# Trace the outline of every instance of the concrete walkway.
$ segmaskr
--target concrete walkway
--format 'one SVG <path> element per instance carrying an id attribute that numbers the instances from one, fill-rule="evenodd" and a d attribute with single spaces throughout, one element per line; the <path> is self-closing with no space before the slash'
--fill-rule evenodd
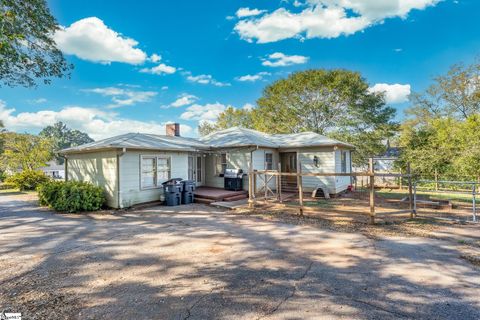
<path id="1" fill-rule="evenodd" d="M 456 247 L 445 242 L 424 238 L 387 237 L 379 241 L 369 239 L 362 235 L 325 230 L 306 225 L 296 225 L 237 215 L 207 206 L 192 205 L 173 208 L 158 207 L 116 215 L 59 215 L 37 208 L 34 202 L 19 196 L 0 196 L 0 308 L 23 313 L 23 319 L 256 319 L 426 319 L 480 319 L 480 270 L 459 257 Z"/>

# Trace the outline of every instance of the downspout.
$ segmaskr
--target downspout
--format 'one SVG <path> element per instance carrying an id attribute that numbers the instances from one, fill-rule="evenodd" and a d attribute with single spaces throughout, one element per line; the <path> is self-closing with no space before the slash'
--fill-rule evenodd
<path id="1" fill-rule="evenodd" d="M 117 164 L 116 169 L 117 191 L 117 208 L 119 208 L 120 209 L 122 205 L 121 202 L 120 175 L 120 157 L 122 157 L 126 152 L 126 148 L 123 148 L 121 152 L 116 154 L 116 160 Z"/>

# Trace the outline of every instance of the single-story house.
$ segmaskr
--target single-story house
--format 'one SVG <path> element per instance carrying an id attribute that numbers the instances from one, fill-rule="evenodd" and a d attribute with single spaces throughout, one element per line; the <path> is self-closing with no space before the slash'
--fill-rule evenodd
<path id="1" fill-rule="evenodd" d="M 130 133 L 62 150 L 61 154 L 65 157 L 66 180 L 88 181 L 105 188 L 108 206 L 115 208 L 128 207 L 137 204 L 160 200 L 163 193 L 161 184 L 169 178 L 182 178 L 196 181 L 197 186 L 224 187 L 223 174 L 227 168 L 242 169 L 245 174 L 251 170 L 276 170 L 280 164 L 282 172 L 297 172 L 297 163 L 301 163 L 301 172 L 351 172 L 351 157 L 352 145 L 311 132 L 291 134 L 268 134 L 253 130 L 235 127 L 213 133 L 197 139 L 180 136 L 180 126 L 176 124 L 167 124 L 166 135 Z M 326 185 L 331 194 L 342 192 L 351 184 L 350 177 L 303 177 L 304 191 L 312 190 L 320 183 Z M 244 177 L 244 190 L 248 190 L 248 177 Z M 296 185 L 296 179 L 291 179 L 291 184 Z"/>
<path id="2" fill-rule="evenodd" d="M 52 161 L 47 162 L 45 167 L 41 167 L 38 169 L 45 173 L 44 174 L 52 178 L 57 179 L 64 179 L 65 177 L 65 168 L 63 164 L 59 164 L 54 160 L 50 160 Z"/>

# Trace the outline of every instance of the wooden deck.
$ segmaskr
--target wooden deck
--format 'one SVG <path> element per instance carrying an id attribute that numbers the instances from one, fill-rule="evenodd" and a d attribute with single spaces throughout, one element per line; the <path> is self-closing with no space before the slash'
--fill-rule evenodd
<path id="1" fill-rule="evenodd" d="M 222 201 L 234 201 L 248 198 L 248 193 L 245 191 L 232 191 L 219 188 L 207 187 L 202 187 L 197 188 L 194 192 L 195 202 L 210 204 L 210 203 Z"/>

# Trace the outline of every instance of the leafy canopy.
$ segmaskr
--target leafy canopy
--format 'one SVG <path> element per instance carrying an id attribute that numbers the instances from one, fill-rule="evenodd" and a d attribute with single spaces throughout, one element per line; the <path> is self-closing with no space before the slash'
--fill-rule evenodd
<path id="1" fill-rule="evenodd" d="M 250 110 L 246 109 L 237 109 L 231 106 L 229 106 L 218 116 L 217 121 L 213 123 L 205 121 L 199 124 L 199 133 L 203 136 L 216 131 L 237 126 L 245 128 L 253 128 L 252 118 L 252 114 Z"/>
<path id="2" fill-rule="evenodd" d="M 399 141 L 402 151 L 402 163 L 410 162 L 413 170 L 425 178 L 432 178 L 435 172 L 448 179 L 480 179 L 480 65 L 478 59 L 470 65 L 456 64 L 444 75 L 434 78 L 432 85 L 423 92 L 413 94 L 411 98 L 412 105 L 407 111 L 408 119 L 402 124 Z"/>
<path id="3" fill-rule="evenodd" d="M 4 143 L 4 151 L 0 158 L 1 169 L 7 169 L 11 171 L 24 170 L 35 170 L 43 166 L 53 158 L 52 147 L 51 140 L 28 134 L 21 134 L 10 132 L 8 133 L 3 133 Z"/>
<path id="4" fill-rule="evenodd" d="M 92 142 L 94 141 L 88 134 L 80 131 L 68 128 L 63 122 L 58 122 L 53 125 L 48 126 L 43 129 L 39 134 L 40 137 L 46 138 L 51 140 L 54 152 L 61 150 L 66 148 L 73 147 Z M 63 158 L 57 156 L 56 159 L 58 164 L 63 164 Z"/>
<path id="5" fill-rule="evenodd" d="M 235 126 L 250 128 L 269 133 L 292 133 L 310 131 L 336 138 L 356 146 L 353 161 L 356 165 L 364 164 L 367 158 L 384 152 L 385 146 L 384 141 L 393 136 L 398 126 L 393 120 L 396 109 L 386 106 L 383 94 L 370 92 L 368 84 L 359 73 L 341 69 L 326 70 L 321 68 L 293 73 L 288 78 L 279 80 L 265 88 L 262 97 L 257 100 L 258 107 L 250 111 L 248 110 L 230 108 L 220 115 L 214 125 L 210 124 L 202 131 L 213 131 Z"/>
<path id="6" fill-rule="evenodd" d="M 45 84 L 51 83 L 51 78 L 68 76 L 72 66 L 67 64 L 62 53 L 56 46 L 53 35 L 58 28 L 57 22 L 50 12 L 44 0 L 2 0 L 0 6 L 0 85 L 32 87 L 36 85 L 36 79 L 42 79 Z"/>

